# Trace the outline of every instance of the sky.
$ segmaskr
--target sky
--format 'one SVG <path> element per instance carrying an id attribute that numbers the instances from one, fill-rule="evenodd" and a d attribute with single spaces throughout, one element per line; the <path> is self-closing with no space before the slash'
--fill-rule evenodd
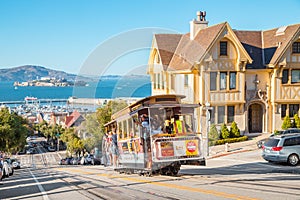
<path id="1" fill-rule="evenodd" d="M 196 17 L 196 11 L 206 11 L 206 20 L 209 21 L 209 26 L 227 21 L 233 29 L 244 30 L 266 30 L 288 25 L 300 23 L 300 0 L 218 0 L 113 0 L 109 1 L 93 0 L 0 0 L 0 68 L 9 68 L 24 65 L 37 65 L 74 74 L 104 75 L 111 74 L 119 75 L 134 74 L 146 74 L 148 58 L 153 34 L 158 33 L 184 33 L 189 32 L 189 22 Z"/>

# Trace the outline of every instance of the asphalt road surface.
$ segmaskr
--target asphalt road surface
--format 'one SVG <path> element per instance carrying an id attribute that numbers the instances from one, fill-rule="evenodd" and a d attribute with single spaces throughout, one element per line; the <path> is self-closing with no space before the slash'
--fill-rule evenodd
<path id="1" fill-rule="evenodd" d="M 264 199 L 269 200 L 296 199 L 300 199 L 300 166 L 292 167 L 286 165 L 272 164 L 265 161 L 260 157 L 260 150 L 233 154 L 208 160 L 207 166 L 182 166 L 179 175 L 175 177 L 169 176 L 154 176 L 150 177 L 140 176 L 136 174 L 120 174 L 116 172 L 111 168 L 100 166 L 61 166 L 57 165 L 57 161 L 58 157 L 56 153 L 43 153 L 31 155 L 24 155 L 20 157 L 22 165 L 22 169 L 16 170 L 14 175 L 9 178 L 4 180 L 4 184 L 0 186 L 0 199 L 69 199 L 73 200 L 78 199 L 82 200 L 87 199 L 153 199 L 157 200 L 164 199 L 243 199 Z"/>

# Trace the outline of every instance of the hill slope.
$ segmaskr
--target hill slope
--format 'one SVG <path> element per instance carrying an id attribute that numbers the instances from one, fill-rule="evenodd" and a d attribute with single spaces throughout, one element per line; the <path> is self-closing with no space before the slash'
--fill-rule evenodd
<path id="1" fill-rule="evenodd" d="M 64 78 L 71 81 L 74 81 L 77 76 L 78 75 L 70 74 L 66 73 L 66 72 L 49 69 L 46 68 L 41 66 L 28 65 L 22 66 L 12 68 L 0 69 L 0 81 L 20 81 L 18 82 L 34 80 L 38 79 L 42 77 L 47 77 Z"/>

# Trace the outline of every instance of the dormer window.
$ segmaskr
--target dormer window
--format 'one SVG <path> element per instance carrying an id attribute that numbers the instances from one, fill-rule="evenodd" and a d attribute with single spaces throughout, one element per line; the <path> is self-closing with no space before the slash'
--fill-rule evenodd
<path id="1" fill-rule="evenodd" d="M 227 41 L 221 41 L 220 44 L 220 56 L 227 56 Z"/>
<path id="2" fill-rule="evenodd" d="M 292 46 L 292 53 L 300 53 L 300 42 L 294 42 Z"/>

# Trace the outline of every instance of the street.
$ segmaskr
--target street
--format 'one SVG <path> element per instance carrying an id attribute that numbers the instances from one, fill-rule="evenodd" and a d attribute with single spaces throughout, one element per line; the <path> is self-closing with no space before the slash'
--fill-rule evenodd
<path id="1" fill-rule="evenodd" d="M 19 156 L 22 164 L 22 169 L 16 170 L 14 175 L 4 181 L 4 185 L 0 185 L 0 199 L 92 199 L 274 199 L 299 199 L 300 193 L 300 166 L 292 167 L 286 165 L 274 164 L 264 161 L 260 156 L 260 150 L 246 152 L 233 154 L 212 159 L 207 161 L 207 166 L 182 166 L 180 173 L 177 177 L 165 176 L 156 176 L 150 177 L 140 176 L 136 174 L 120 174 L 116 172 L 111 168 L 102 166 L 72 166 L 60 166 L 55 163 L 57 158 L 55 153 L 48 153 Z"/>

